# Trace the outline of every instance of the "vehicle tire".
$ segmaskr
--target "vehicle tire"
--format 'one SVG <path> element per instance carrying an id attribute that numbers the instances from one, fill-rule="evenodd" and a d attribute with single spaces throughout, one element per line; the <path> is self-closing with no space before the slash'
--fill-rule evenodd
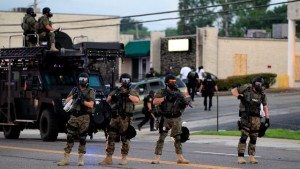
<path id="1" fill-rule="evenodd" d="M 3 130 L 5 138 L 8 139 L 18 139 L 20 135 L 20 133 L 21 131 L 19 126 L 17 125 L 5 125 L 7 126 L 3 126 Z"/>
<path id="2" fill-rule="evenodd" d="M 49 110 L 45 109 L 46 110 L 43 110 L 40 118 L 39 123 L 40 134 L 43 141 L 55 141 L 57 140 L 58 132 L 55 119 L 54 116 Z"/>

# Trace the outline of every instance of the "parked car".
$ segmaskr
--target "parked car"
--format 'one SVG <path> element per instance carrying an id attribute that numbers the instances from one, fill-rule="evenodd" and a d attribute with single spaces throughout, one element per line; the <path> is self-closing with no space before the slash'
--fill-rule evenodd
<path id="1" fill-rule="evenodd" d="M 137 82 L 132 82 L 131 88 L 139 92 L 140 97 L 140 101 L 139 103 L 135 105 L 135 112 L 139 112 L 142 110 L 143 106 L 143 100 L 149 93 L 152 89 L 155 92 L 159 91 L 160 89 L 165 88 L 164 77 L 160 77 L 162 78 L 153 78 L 147 79 Z M 180 78 L 176 78 L 177 86 L 181 92 L 187 92 L 187 89 L 185 84 Z"/>

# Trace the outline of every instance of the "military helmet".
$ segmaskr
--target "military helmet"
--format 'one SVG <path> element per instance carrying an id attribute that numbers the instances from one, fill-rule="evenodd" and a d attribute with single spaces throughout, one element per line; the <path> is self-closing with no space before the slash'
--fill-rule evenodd
<path id="1" fill-rule="evenodd" d="M 34 9 L 30 7 L 28 8 L 27 8 L 26 12 L 27 14 L 31 14 L 34 13 Z"/>
<path id="2" fill-rule="evenodd" d="M 131 125 L 129 125 L 126 133 L 126 138 L 130 140 L 131 139 L 135 137 L 137 133 L 136 132 L 135 128 Z"/>
<path id="3" fill-rule="evenodd" d="M 252 85 L 255 85 L 256 82 L 258 82 L 262 84 L 263 86 L 264 82 L 264 80 L 260 75 L 259 77 L 255 77 L 252 81 Z"/>
<path id="4" fill-rule="evenodd" d="M 188 128 L 184 126 L 183 125 L 181 129 L 182 131 L 182 132 L 180 136 L 181 138 L 181 142 L 183 143 L 187 141 L 188 140 L 189 140 L 190 133 Z"/>
<path id="5" fill-rule="evenodd" d="M 121 74 L 119 81 L 122 85 L 123 86 L 127 86 L 128 88 L 131 84 L 131 82 L 132 80 L 130 75 L 126 73 L 122 73 L 124 74 Z"/>
<path id="6" fill-rule="evenodd" d="M 49 7 L 45 7 L 44 9 L 43 7 L 42 13 L 45 14 L 50 13 L 50 11 L 51 11 Z"/>
<path id="7" fill-rule="evenodd" d="M 89 75 L 86 73 L 80 73 L 78 77 L 78 81 L 79 85 L 87 85 L 89 81 Z"/>

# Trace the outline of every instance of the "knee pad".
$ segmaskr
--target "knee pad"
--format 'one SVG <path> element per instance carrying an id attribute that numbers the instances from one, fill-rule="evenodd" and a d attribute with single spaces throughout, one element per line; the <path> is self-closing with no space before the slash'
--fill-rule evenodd
<path id="1" fill-rule="evenodd" d="M 242 136 L 240 139 L 240 143 L 246 143 L 247 139 L 247 136 Z"/>
<path id="2" fill-rule="evenodd" d="M 70 143 L 74 143 L 74 138 L 72 134 L 67 134 L 67 142 Z"/>
<path id="3" fill-rule="evenodd" d="M 256 139 L 250 139 L 249 143 L 255 145 L 256 143 Z"/>

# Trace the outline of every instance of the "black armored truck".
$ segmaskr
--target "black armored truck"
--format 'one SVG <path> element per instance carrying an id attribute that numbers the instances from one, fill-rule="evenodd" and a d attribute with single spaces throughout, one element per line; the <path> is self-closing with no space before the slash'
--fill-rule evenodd
<path id="1" fill-rule="evenodd" d="M 95 119 L 99 128 L 105 126 L 105 120 L 109 115 L 109 107 L 105 100 L 105 96 L 108 92 L 104 84 L 99 65 L 104 63 L 110 65 L 107 67 L 114 67 L 117 58 L 124 56 L 124 45 L 120 43 L 83 42 L 75 45 L 65 45 L 70 48 L 64 48 L 64 44 L 58 44 L 59 52 L 51 52 L 45 47 L 0 48 L 0 131 L 3 131 L 5 138 L 10 139 L 15 139 L 19 138 L 20 132 L 25 129 L 39 129 L 42 140 L 47 141 L 56 141 L 59 132 L 65 132 L 65 126 L 69 117 L 68 113 L 64 111 L 65 99 L 73 87 L 77 86 L 77 78 L 80 73 L 84 71 L 89 73 L 89 85 L 96 90 L 96 109 L 91 118 Z"/>

